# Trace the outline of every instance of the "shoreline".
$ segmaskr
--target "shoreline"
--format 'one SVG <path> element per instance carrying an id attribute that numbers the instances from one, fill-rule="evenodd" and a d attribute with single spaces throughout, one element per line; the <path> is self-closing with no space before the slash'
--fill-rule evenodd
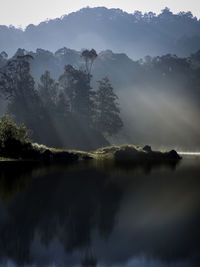
<path id="1" fill-rule="evenodd" d="M 118 146 L 109 146 L 100 148 L 96 150 L 87 152 L 87 151 L 74 150 L 60 149 L 50 148 L 43 146 L 36 146 L 32 145 L 32 150 L 26 152 L 21 156 L 13 158 L 8 156 L 6 157 L 0 157 L 0 163 L 11 162 L 18 162 L 25 163 L 30 162 L 34 163 L 47 162 L 51 163 L 56 162 L 69 162 L 86 161 L 90 160 L 95 161 L 110 161 L 118 163 L 137 163 L 160 162 L 164 162 L 177 161 L 181 160 L 183 153 L 178 153 L 174 150 L 168 151 L 153 151 L 150 146 L 141 147 L 129 144 Z"/>

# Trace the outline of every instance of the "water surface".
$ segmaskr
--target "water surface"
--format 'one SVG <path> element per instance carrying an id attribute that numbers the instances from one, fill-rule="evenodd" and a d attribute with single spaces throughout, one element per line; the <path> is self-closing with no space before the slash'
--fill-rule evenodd
<path id="1" fill-rule="evenodd" d="M 112 166 L 108 164 L 86 164 L 43 166 L 24 164 L 5 163 L 0 165 L 0 266 L 49 266 L 54 267 L 67 266 L 71 267 L 90 266 L 123 267 L 188 267 L 199 266 L 200 258 L 200 172 L 200 156 L 188 155 L 179 164 L 134 166 Z"/>

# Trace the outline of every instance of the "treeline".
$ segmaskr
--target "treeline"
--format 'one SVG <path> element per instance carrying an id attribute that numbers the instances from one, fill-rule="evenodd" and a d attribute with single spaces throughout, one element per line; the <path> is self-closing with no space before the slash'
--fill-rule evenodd
<path id="1" fill-rule="evenodd" d="M 131 60 L 126 54 L 121 54 L 113 53 L 109 49 L 98 54 L 98 56 L 95 60 L 93 66 L 93 79 L 90 79 L 91 85 L 95 90 L 97 89 L 96 82 L 107 76 L 118 93 L 123 90 L 124 94 L 130 87 L 133 92 L 135 88 L 142 88 L 141 90 L 145 91 L 145 88 L 154 88 L 155 90 L 162 91 L 169 90 L 171 91 L 182 90 L 187 94 L 195 96 L 194 99 L 196 99 L 197 93 L 199 97 L 200 69 L 200 50 L 188 57 L 183 58 L 170 54 L 152 57 L 148 55 L 142 59 L 135 61 Z M 61 76 L 66 65 L 72 65 L 74 69 L 86 70 L 85 59 L 81 56 L 81 52 L 69 49 L 65 47 L 58 50 L 54 53 L 43 49 L 38 49 L 34 52 L 27 51 L 24 49 L 18 49 L 14 56 L 10 60 L 5 52 L 0 52 L 0 67 L 3 68 L 11 60 L 18 57 L 22 57 L 26 55 L 31 55 L 33 59 L 29 60 L 30 68 L 30 72 L 36 83 L 40 82 L 40 77 L 47 69 L 54 80 L 59 80 L 60 75 Z"/>
<path id="2" fill-rule="evenodd" d="M 89 90 L 91 100 L 97 111 L 96 102 L 98 88 L 100 84 L 95 81 L 102 81 L 105 76 L 109 77 L 110 82 L 118 95 L 121 109 L 121 115 L 124 125 L 123 129 L 119 133 L 116 140 L 112 138 L 112 142 L 117 143 L 133 143 L 143 146 L 150 143 L 153 146 L 158 145 L 159 150 L 161 145 L 170 148 L 182 148 L 189 149 L 200 147 L 199 137 L 200 129 L 199 123 L 200 75 L 200 50 L 190 56 L 185 58 L 181 58 L 175 55 L 169 54 L 155 57 L 147 56 L 140 60 L 134 61 L 129 58 L 126 54 L 117 54 L 107 50 L 98 54 L 93 63 L 92 68 L 92 77 L 89 84 L 92 89 Z M 5 52 L 0 53 L 0 63 L 1 69 L 5 69 L 9 62 L 19 57 L 23 57 L 30 54 L 33 58 L 28 60 L 31 76 L 33 76 L 35 84 L 34 87 L 38 94 L 38 83 L 42 85 L 40 78 L 48 70 L 50 74 L 51 78 L 59 89 L 59 92 L 64 94 L 60 77 L 65 74 L 65 66 L 70 65 L 74 67 L 68 69 L 72 76 L 80 77 L 81 70 L 86 70 L 85 60 L 80 51 L 71 50 L 64 47 L 58 50 L 54 53 L 43 49 L 38 49 L 34 52 L 30 52 L 19 48 L 13 58 L 9 58 Z M 58 119 L 51 120 L 55 116 L 51 116 L 42 111 L 41 114 L 46 114 L 46 121 L 51 121 L 52 127 L 44 127 L 44 122 L 40 128 L 40 132 L 45 131 L 42 135 L 47 137 L 41 140 L 37 133 L 37 127 L 34 127 L 34 139 L 44 143 L 52 144 L 52 140 L 47 140 L 52 136 L 58 136 L 53 140 L 78 140 L 75 142 L 76 147 L 83 139 L 85 143 L 96 143 L 98 139 L 102 141 L 97 144 L 102 145 L 107 144 L 101 134 L 97 136 L 97 128 L 94 123 L 92 129 L 95 130 L 95 134 L 90 131 L 76 131 L 77 127 L 74 127 L 77 116 L 73 115 L 73 120 L 69 119 L 67 124 L 63 123 L 58 123 Z M 74 104 L 67 103 L 67 113 L 72 115 L 71 109 Z M 4 104 L 0 104 L 0 112 L 2 113 Z M 55 104 L 48 105 L 48 112 Z M 48 99 L 43 99 L 42 107 Z M 59 96 L 56 96 L 56 101 L 58 102 Z M 96 116 L 92 116 L 93 123 Z M 49 135 L 50 128 L 52 135 Z M 29 128 L 33 129 L 33 124 Z M 92 95 L 95 91 L 95 97 Z M 71 147 L 69 143 L 67 147 Z"/>
<path id="3" fill-rule="evenodd" d="M 181 12 L 177 14 L 173 14 L 168 8 L 163 9 L 157 16 L 154 12 L 143 13 L 139 11 L 133 11 L 133 13 L 128 13 L 118 9 L 108 9 L 104 7 L 99 7 L 95 8 L 84 8 L 76 12 L 66 15 L 61 18 L 54 19 L 42 22 L 38 25 L 29 24 L 25 30 L 20 29 L 13 26 L 0 26 L 0 50 L 6 50 L 11 57 L 19 46 L 28 50 L 34 50 L 40 47 L 51 51 L 55 51 L 60 47 L 66 46 L 79 50 L 85 47 L 94 47 L 99 51 L 108 48 L 115 51 L 125 52 L 134 59 L 138 59 L 148 54 L 154 56 L 169 53 L 176 54 L 179 56 L 188 56 L 199 49 L 200 45 L 200 21 L 190 12 Z"/>
<path id="4" fill-rule="evenodd" d="M 81 55 L 85 63 L 85 70 L 76 69 L 71 65 L 64 66 L 64 71 L 57 80 L 53 79 L 49 71 L 45 71 L 41 76 L 38 84 L 35 83 L 34 79 L 30 73 L 30 63 L 34 58 L 30 55 L 19 55 L 7 61 L 0 71 L 0 91 L 2 96 L 8 100 L 7 112 L 14 115 L 16 122 L 25 124 L 28 128 L 32 130 L 32 136 L 33 140 L 50 146 L 83 149 L 92 149 L 109 144 L 105 137 L 115 134 L 122 128 L 123 124 L 120 116 L 120 112 L 117 95 L 114 93 L 113 88 L 108 78 L 104 77 L 102 80 L 98 81 L 98 89 L 94 90 L 91 86 L 91 78 L 92 80 L 91 70 L 93 63 L 97 56 L 95 49 L 90 51 L 84 50 Z M 0 56 L 5 57 L 4 52 Z"/>

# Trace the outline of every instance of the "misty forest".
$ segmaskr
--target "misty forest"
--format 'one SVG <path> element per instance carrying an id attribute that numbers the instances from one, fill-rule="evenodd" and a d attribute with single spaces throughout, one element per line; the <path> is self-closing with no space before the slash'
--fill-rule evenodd
<path id="1" fill-rule="evenodd" d="M 1 41 L 0 68 L 1 114 L 6 113 L 11 114 L 16 122 L 25 124 L 32 131 L 31 138 L 36 142 L 51 146 L 90 150 L 113 143 L 135 143 L 140 145 L 151 144 L 158 148 L 167 148 L 172 147 L 181 150 L 196 150 L 200 149 L 199 122 L 199 115 L 200 57 L 198 37 L 200 41 L 199 21 L 189 13 L 182 12 L 175 15 L 167 7 L 157 17 L 154 13 L 143 14 L 136 12 L 132 15 L 119 10 L 102 8 L 86 8 L 62 18 L 41 23 L 37 26 L 30 25 L 23 31 L 12 27 L 0 26 Z M 93 34 L 94 30 L 99 37 L 105 40 L 109 37 L 111 43 L 105 46 L 111 50 L 98 51 L 99 47 L 94 43 L 99 39 Z M 77 41 L 81 35 L 88 43 L 77 42 L 90 48 L 85 50 L 73 42 L 76 35 Z M 72 39 L 68 27 L 64 26 L 72 23 L 74 32 Z M 131 41 L 131 49 L 125 55 L 123 47 L 128 48 Z M 155 42 L 160 49 L 156 48 L 157 53 L 151 51 L 151 46 L 155 47 Z M 159 35 L 161 27 L 165 28 L 164 36 Z M 118 32 L 114 32 L 116 21 L 119 25 Z M 84 27 L 92 36 L 87 37 Z M 82 50 L 68 49 L 73 46 Z M 177 47 L 181 42 L 182 50 Z M 130 40 L 130 36 L 134 36 L 134 40 Z M 170 43 L 177 44 L 175 48 Z M 125 46 L 119 42 L 126 42 Z M 146 48 L 141 48 L 144 43 Z M 141 51 L 138 51 L 137 43 Z M 30 49 L 36 49 L 35 53 Z M 119 54 L 113 51 L 121 51 Z"/>
<path id="2" fill-rule="evenodd" d="M 0 267 L 63 267 L 95 266 L 102 267 L 197 267 L 200 261 L 199 250 L 200 170 L 199 166 L 200 132 L 200 19 L 194 16 L 191 11 L 174 13 L 167 7 L 159 13 L 135 11 L 128 13 L 120 9 L 101 7 L 87 7 L 55 19 L 49 19 L 37 25 L 30 24 L 24 29 L 19 27 L 0 25 Z"/>

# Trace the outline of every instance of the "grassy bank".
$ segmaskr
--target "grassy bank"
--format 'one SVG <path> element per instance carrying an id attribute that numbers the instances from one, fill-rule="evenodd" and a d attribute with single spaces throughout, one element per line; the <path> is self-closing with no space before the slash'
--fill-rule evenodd
<path id="1" fill-rule="evenodd" d="M 84 151 L 72 150 L 51 148 L 46 146 L 33 143 L 28 146 L 19 156 L 15 155 L 15 157 L 4 157 L 0 158 L 1 161 L 19 160 L 25 161 L 23 160 L 36 161 L 73 161 L 96 160 L 106 161 L 125 162 L 132 162 L 155 161 L 173 161 L 171 160 L 177 161 L 182 158 L 173 150 L 168 152 L 152 151 L 149 146 L 142 148 L 141 147 L 128 144 L 127 145 L 103 147 L 96 150 L 88 152 Z"/>
<path id="2" fill-rule="evenodd" d="M 88 152 L 84 151 L 61 149 L 51 148 L 44 145 L 33 143 L 29 137 L 30 131 L 22 124 L 17 125 L 12 119 L 9 115 L 4 115 L 0 121 L 0 161 L 2 162 L 14 160 L 23 161 L 58 161 L 56 162 L 65 161 L 73 161 L 96 160 L 121 162 L 137 162 L 152 161 L 156 162 L 165 161 L 169 161 L 173 160 L 177 161 L 182 158 L 174 150 L 167 152 L 152 151 L 151 147 L 147 145 L 143 148 L 129 144 L 118 146 L 113 146 L 103 147 L 96 150 Z"/>

